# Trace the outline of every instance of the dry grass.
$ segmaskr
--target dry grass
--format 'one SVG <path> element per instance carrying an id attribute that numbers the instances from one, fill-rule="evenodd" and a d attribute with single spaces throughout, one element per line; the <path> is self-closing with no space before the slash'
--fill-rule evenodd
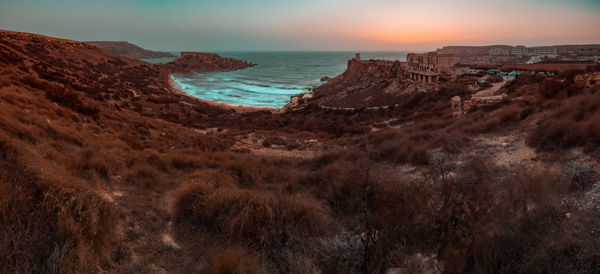
<path id="1" fill-rule="evenodd" d="M 546 151 L 569 148 L 580 146 L 590 151 L 596 150 L 600 142 L 600 93 L 596 92 L 594 93 L 586 93 L 565 99 L 563 99 L 559 107 L 551 109 L 546 112 L 546 119 L 539 124 L 527 138 L 527 144 L 539 150 Z"/>
<path id="2" fill-rule="evenodd" d="M 294 236 L 299 237 L 320 231 L 326 223 L 328 214 L 327 209 L 318 202 L 305 195 L 292 195 L 269 193 L 246 190 L 233 186 L 220 186 L 220 182 L 203 182 L 193 186 L 183 186 L 184 191 L 180 190 L 176 199 L 175 210 L 175 220 L 179 223 L 185 223 L 205 228 L 212 231 L 225 233 L 227 238 L 236 241 L 240 241 L 264 248 L 285 245 L 289 237 Z"/>
<path id="3" fill-rule="evenodd" d="M 267 272 L 266 268 L 262 262 L 260 256 L 255 252 L 251 252 L 239 247 L 229 247 L 214 256 L 211 261 L 212 272 L 216 274 L 243 274 L 265 273 Z"/>
<path id="4" fill-rule="evenodd" d="M 3 152 L 0 158 L 0 215 L 0 234 L 0 272 L 6 273 L 49 272 L 73 273 L 102 271 L 110 268 L 113 243 L 116 239 L 113 229 L 115 225 L 115 209 L 83 185 L 65 183 L 60 184 L 44 179 L 24 165 L 20 154 L 22 150 L 6 141 L 1 146 Z"/>
<path id="5" fill-rule="evenodd" d="M 496 106 L 476 108 L 460 119 L 451 118 L 449 100 L 452 96 L 469 94 L 462 84 L 445 83 L 438 93 L 416 93 L 400 98 L 398 107 L 376 111 L 356 110 L 350 111 L 322 110 L 308 102 L 305 109 L 279 114 L 261 112 L 240 114 L 213 108 L 164 91 L 169 86 L 153 67 L 101 54 L 92 49 L 71 49 L 82 56 L 58 58 L 40 37 L 21 45 L 8 45 L 5 39 L 0 40 L 2 54 L 8 46 L 17 58 L 0 55 L 0 61 L 23 67 L 25 58 L 34 64 L 2 78 L 0 87 L 0 272 L 50 272 L 73 273 L 115 272 L 183 272 L 208 270 L 216 273 L 293 272 L 385 272 L 389 267 L 401 267 L 415 254 L 434 254 L 447 273 L 528 272 L 592 273 L 600 267 L 597 237 L 590 229 L 600 226 L 598 212 L 579 208 L 572 199 L 593 188 L 598 176 L 593 167 L 577 163 L 563 171 L 494 166 L 486 157 L 465 157 L 474 135 L 520 132 L 530 133 L 526 143 L 542 152 L 582 147 L 586 153 L 599 148 L 599 91 L 572 88 L 570 72 L 555 79 L 522 76 L 505 89 L 513 100 Z M 229 152 L 237 137 L 256 131 L 266 136 L 266 144 L 288 145 L 285 140 L 314 139 L 335 150 L 314 159 L 271 159 Z M 204 135 L 193 128 L 222 127 L 220 134 Z M 392 121 L 397 128 L 384 128 L 384 121 Z M 372 123 L 382 130 L 369 133 Z M 99 73 L 110 76 L 97 81 Z"/>

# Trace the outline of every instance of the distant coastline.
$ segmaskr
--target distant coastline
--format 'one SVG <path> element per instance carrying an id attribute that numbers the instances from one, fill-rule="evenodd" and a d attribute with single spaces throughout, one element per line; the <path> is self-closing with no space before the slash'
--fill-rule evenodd
<path id="1" fill-rule="evenodd" d="M 149 50 L 140 47 L 134 44 L 124 41 L 86 41 L 84 43 L 102 48 L 106 50 L 110 53 L 116 55 L 137 59 L 167 58 L 173 58 L 177 57 L 177 56 L 167 52 L 161 52 Z"/>

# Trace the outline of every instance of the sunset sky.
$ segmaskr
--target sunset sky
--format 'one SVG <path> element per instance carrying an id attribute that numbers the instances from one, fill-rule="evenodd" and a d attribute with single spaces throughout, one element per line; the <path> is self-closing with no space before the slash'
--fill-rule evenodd
<path id="1" fill-rule="evenodd" d="M 107 0 L 103 1 L 71 0 L 0 0 L 0 29 L 29 32 L 77 40 L 126 40 L 147 48 L 157 50 L 203 50 L 212 51 L 245 50 L 431 50 L 446 45 L 520 44 L 533 45 L 600 43 L 600 0 L 479 0 L 475 1 L 457 0 L 282 0 L 221 0 L 217 1 L 197 0 L 168 1 L 164 0 Z"/>

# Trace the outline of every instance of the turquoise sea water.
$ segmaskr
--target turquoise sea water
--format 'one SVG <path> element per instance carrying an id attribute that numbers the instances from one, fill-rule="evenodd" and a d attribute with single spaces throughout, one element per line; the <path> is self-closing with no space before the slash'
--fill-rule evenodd
<path id="1" fill-rule="evenodd" d="M 279 108 L 289 103 L 291 96 L 310 91 L 311 89 L 324 83 L 319 80 L 325 76 L 332 78 L 340 74 L 346 69 L 347 61 L 355 56 L 353 52 L 221 52 L 221 56 L 230 57 L 242 60 L 246 60 L 258 64 L 254 67 L 231 72 L 220 72 L 185 74 L 177 74 L 172 76 L 173 80 L 187 93 L 202 99 L 237 106 L 241 105 L 258 107 Z M 367 52 L 362 54 L 362 59 L 372 59 L 405 60 L 406 52 Z"/>

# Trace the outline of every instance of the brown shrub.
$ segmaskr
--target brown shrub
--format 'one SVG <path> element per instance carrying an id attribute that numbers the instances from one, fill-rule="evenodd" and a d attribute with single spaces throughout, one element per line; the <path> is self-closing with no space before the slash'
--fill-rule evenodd
<path id="1" fill-rule="evenodd" d="M 47 83 L 45 87 L 43 88 L 46 93 L 46 97 L 52 101 L 69 108 L 81 114 L 96 117 L 100 110 L 95 106 L 91 104 L 87 104 L 82 101 L 79 97 L 77 93 L 73 91 L 57 85 L 52 83 Z"/>
<path id="2" fill-rule="evenodd" d="M 363 189 L 365 185 L 367 173 L 367 168 L 359 163 L 343 160 L 338 160 L 328 165 L 324 166 L 319 170 L 308 173 L 305 177 L 300 179 L 300 183 L 305 183 L 309 182 L 317 187 L 314 188 L 315 196 L 328 202 L 329 205 L 338 216 L 352 216 L 361 210 L 360 206 L 360 202 L 363 197 Z"/>
<path id="3" fill-rule="evenodd" d="M 146 149 L 148 150 L 144 150 L 146 161 L 148 164 L 163 172 L 169 171 L 168 170 L 168 165 L 166 160 L 164 156 L 162 155 L 157 151 L 153 149 Z M 179 166 L 182 164 L 180 163 L 172 165 L 175 166 Z"/>
<path id="4" fill-rule="evenodd" d="M 519 106 L 513 105 L 508 105 L 510 106 L 505 106 L 498 110 L 497 112 L 492 114 L 493 115 L 497 115 L 503 123 L 519 121 L 521 120 L 521 114 L 522 110 Z"/>
<path id="5" fill-rule="evenodd" d="M 262 184 L 264 182 L 263 178 L 264 172 L 264 166 L 250 159 L 241 159 L 237 161 L 231 161 L 227 163 L 225 167 L 227 171 L 232 175 L 236 177 L 239 185 L 244 186 L 253 186 Z"/>
<path id="6" fill-rule="evenodd" d="M 576 146 L 580 143 L 580 138 L 579 129 L 576 123 L 571 121 L 557 120 L 559 121 L 554 121 L 546 122 L 539 126 L 526 137 L 526 144 L 539 150 L 551 151 L 560 148 L 568 148 Z"/>
<path id="7" fill-rule="evenodd" d="M 159 183 L 165 183 L 161 178 L 160 173 L 157 172 L 155 168 L 146 164 L 140 164 L 142 165 L 137 165 L 132 168 L 125 177 L 125 181 L 130 184 L 144 188 L 148 189 L 151 188 L 157 188 Z"/>
<path id="8" fill-rule="evenodd" d="M 267 272 L 266 268 L 259 255 L 255 252 L 251 252 L 245 249 L 238 247 L 229 247 L 212 257 L 211 262 L 212 272 L 216 274 L 242 274 L 265 273 Z"/>
<path id="9" fill-rule="evenodd" d="M 543 151 L 550 151 L 563 148 L 569 148 L 581 146 L 590 151 L 596 150 L 600 142 L 600 93 L 583 93 L 583 94 L 558 101 L 550 101 L 545 107 L 549 109 L 546 111 L 545 120 L 536 127 L 529 135 L 526 140 L 527 145 Z"/>
<path id="10" fill-rule="evenodd" d="M 10 85 L 11 83 L 11 81 L 9 79 L 5 78 L 0 78 L 0 88 L 2 88 Z"/>
<path id="11" fill-rule="evenodd" d="M 285 145 L 287 144 L 285 140 L 282 137 L 278 136 L 274 136 L 270 135 L 266 137 L 262 145 L 265 147 L 269 147 L 272 145 Z"/>
<path id="12" fill-rule="evenodd" d="M 180 170 L 184 170 L 188 171 L 196 169 L 202 167 L 204 161 L 203 154 L 197 154 L 193 152 L 184 152 L 177 154 L 171 154 L 169 162 L 171 167 Z"/>
<path id="13" fill-rule="evenodd" d="M 429 163 L 429 154 L 427 150 L 421 147 L 416 147 L 418 148 L 414 148 L 410 155 L 410 162 L 414 164 L 415 165 L 428 165 Z"/>
<path id="14" fill-rule="evenodd" d="M 34 272 L 51 273 L 59 272 L 64 273 L 99 272 L 110 269 L 110 258 L 112 243 L 115 238 L 113 227 L 115 226 L 114 210 L 112 206 L 87 189 L 63 183 L 49 182 L 40 179 L 35 174 L 13 163 L 9 164 L 0 160 L 0 228 L 0 273 L 30 273 Z"/>
<path id="15" fill-rule="evenodd" d="M 111 167 L 108 165 L 109 161 L 108 157 L 103 157 L 94 153 L 92 149 L 85 149 L 79 151 L 75 153 L 72 159 L 72 167 L 76 175 L 84 179 L 89 180 L 96 176 L 100 178 L 105 180 L 109 180 L 112 172 Z"/>
<path id="16" fill-rule="evenodd" d="M 215 232 L 219 232 L 231 240 L 245 242 L 263 249 L 284 247 L 293 242 L 306 241 L 301 237 L 321 232 L 328 219 L 328 213 L 325 206 L 306 195 L 293 195 L 269 193 L 264 191 L 243 190 L 233 186 L 220 186 L 214 182 L 205 181 L 181 187 L 176 193 L 174 209 L 174 219 L 177 224 L 185 224 Z"/>

